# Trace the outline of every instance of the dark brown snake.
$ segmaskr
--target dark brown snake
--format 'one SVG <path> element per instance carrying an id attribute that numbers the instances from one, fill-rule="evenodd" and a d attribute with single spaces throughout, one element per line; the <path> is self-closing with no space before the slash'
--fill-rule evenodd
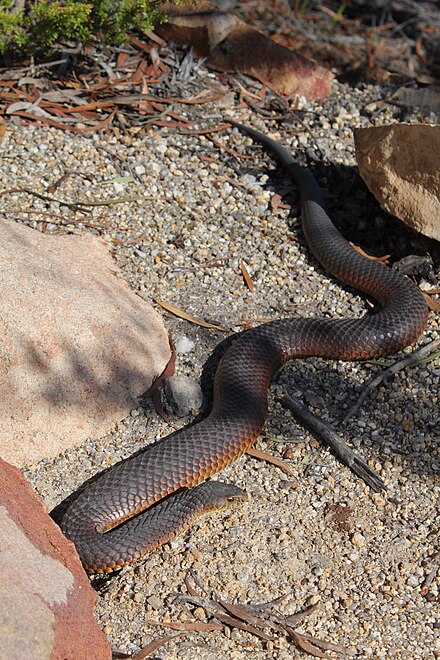
<path id="1" fill-rule="evenodd" d="M 229 348 L 219 364 L 214 380 L 214 401 L 211 414 L 199 423 L 179 431 L 147 447 L 140 453 L 115 466 L 84 490 L 68 509 L 61 523 L 63 533 L 74 542 L 86 570 L 91 573 L 111 572 L 174 537 L 204 510 L 216 507 L 218 502 L 235 497 L 240 491 L 231 485 L 210 481 L 193 488 L 241 456 L 259 435 L 266 418 L 268 389 L 273 374 L 287 361 L 296 357 L 318 356 L 343 360 L 362 360 L 391 354 L 414 342 L 426 326 L 428 312 L 422 294 L 409 279 L 356 252 L 334 226 L 325 211 L 321 190 L 313 176 L 296 162 L 290 154 L 276 142 L 251 128 L 234 124 L 266 147 L 277 159 L 300 189 L 303 230 L 310 249 L 322 265 L 337 278 L 376 299 L 382 307 L 378 312 L 359 319 L 291 318 L 263 324 L 244 333 Z"/>

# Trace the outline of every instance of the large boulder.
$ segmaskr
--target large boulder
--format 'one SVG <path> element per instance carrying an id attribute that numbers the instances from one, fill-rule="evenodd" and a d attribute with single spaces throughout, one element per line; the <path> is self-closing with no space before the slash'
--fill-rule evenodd
<path id="1" fill-rule="evenodd" d="M 46 510 L 18 469 L 0 459 L 0 641 L 1 657 L 10 660 L 28 658 L 34 660 L 105 660 L 111 657 L 111 650 L 107 640 L 93 617 L 93 609 L 96 597 L 72 543 L 65 538 L 58 527 L 47 514 Z"/>
<path id="2" fill-rule="evenodd" d="M 440 240 L 440 169 L 439 165 L 440 143 L 440 126 L 396 124 L 387 126 L 362 128 L 355 131 L 355 142 L 358 165 L 361 176 L 382 207 L 388 212 L 398 217 L 414 229 L 429 237 Z"/>
<path id="3" fill-rule="evenodd" d="M 81 444 L 86 438 L 99 436 L 107 432 L 136 405 L 138 397 L 148 389 L 153 379 L 162 372 L 170 356 L 168 337 L 159 315 L 127 286 L 102 239 L 89 234 L 84 236 L 49 236 L 14 222 L 0 220 L 0 415 L 1 457 L 18 466 L 28 465 L 43 458 L 55 456 L 67 448 Z"/>

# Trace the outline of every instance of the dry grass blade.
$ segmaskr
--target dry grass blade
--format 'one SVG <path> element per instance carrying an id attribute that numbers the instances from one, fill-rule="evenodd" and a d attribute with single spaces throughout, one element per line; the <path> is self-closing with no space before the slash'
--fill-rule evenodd
<path id="1" fill-rule="evenodd" d="M 80 224 L 86 227 L 102 231 L 107 229 L 109 230 L 114 228 L 109 225 L 98 224 L 87 221 L 84 217 L 79 219 L 75 218 L 71 218 L 58 214 L 39 210 L 25 209 L 6 209 L 0 210 L 0 214 L 8 216 L 17 215 L 21 214 L 41 216 L 43 218 L 49 218 L 54 225 L 54 220 L 59 220 L 58 225 Z"/>
<path id="2" fill-rule="evenodd" d="M 118 239 L 114 237 L 111 237 L 107 239 L 111 242 L 116 243 L 122 245 L 127 245 L 138 244 L 143 241 L 147 238 L 146 234 L 142 234 L 140 235 L 132 238 L 126 239 Z"/>
<path id="3" fill-rule="evenodd" d="M 216 146 L 226 152 L 238 158 L 243 159 L 250 159 L 254 158 L 254 156 L 240 153 L 233 149 L 229 148 L 221 142 L 215 139 L 211 134 L 207 134 L 208 139 Z"/>
<path id="4" fill-rule="evenodd" d="M 154 302 L 155 302 L 163 308 L 178 317 L 205 328 L 217 330 L 222 332 L 229 333 L 229 330 L 221 326 L 207 322 L 203 320 L 193 316 L 169 303 L 158 298 L 153 298 Z"/>
<path id="5" fill-rule="evenodd" d="M 88 180 L 89 182 L 93 182 L 93 175 L 83 173 L 70 170 L 68 170 L 52 184 L 48 185 L 46 189 L 47 193 L 52 194 L 70 177 L 77 177 Z"/>
<path id="6" fill-rule="evenodd" d="M 83 206 L 91 207 L 98 206 L 102 206 L 115 205 L 125 203 L 129 203 L 137 201 L 141 198 L 138 197 L 122 197 L 118 198 L 112 198 L 104 200 L 100 200 L 93 202 L 78 202 Z"/>
<path id="7" fill-rule="evenodd" d="M 224 625 L 212 623 L 201 622 L 197 621 L 181 622 L 169 622 L 161 621 L 147 620 L 144 622 L 148 625 L 157 625 L 174 629 L 179 631 L 198 632 L 208 632 L 222 630 L 224 629 Z"/>
<path id="8" fill-rule="evenodd" d="M 132 660 L 143 660 L 151 655 L 166 644 L 180 637 L 190 634 L 188 631 L 183 631 L 173 635 L 158 640 L 154 640 L 135 655 L 131 656 Z"/>
<path id="9" fill-rule="evenodd" d="M 354 406 L 350 409 L 344 418 L 343 422 L 345 422 L 355 414 L 369 395 L 376 387 L 390 376 L 395 374 L 406 367 L 425 363 L 439 357 L 437 350 L 440 345 L 440 340 L 434 340 L 411 354 L 393 364 L 388 368 L 383 371 L 376 377 L 371 380 L 365 387 Z"/>
<path id="10" fill-rule="evenodd" d="M 215 127 L 209 129 L 191 130 L 185 130 L 179 131 L 179 134 L 186 135 L 208 135 L 215 132 L 222 132 L 226 129 L 230 127 L 230 125 L 228 124 L 222 124 Z"/>
<path id="11" fill-rule="evenodd" d="M 86 206 L 78 202 L 74 203 L 69 202 L 51 197 L 26 188 L 15 188 L 6 190 L 0 192 L 0 197 L 10 194 L 24 193 L 38 198 L 46 202 L 54 202 L 66 207 L 74 209 L 81 213 L 87 213 L 87 210 L 83 207 Z"/>
<path id="12" fill-rule="evenodd" d="M 53 202 L 82 213 L 87 213 L 86 209 L 91 207 L 113 205 L 128 202 L 138 201 L 138 198 L 122 197 L 124 198 L 114 198 L 106 200 L 101 200 L 93 202 L 82 201 L 74 202 L 70 202 L 51 197 L 47 195 L 25 188 L 16 188 L 3 191 L 0 192 L 0 197 L 10 194 L 24 193 L 38 198 L 46 202 Z"/>

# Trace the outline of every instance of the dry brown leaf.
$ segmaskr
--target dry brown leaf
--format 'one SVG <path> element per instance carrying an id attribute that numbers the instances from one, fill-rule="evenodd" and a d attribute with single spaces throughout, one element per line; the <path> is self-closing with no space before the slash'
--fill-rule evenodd
<path id="1" fill-rule="evenodd" d="M 427 305 L 430 310 L 436 313 L 440 312 L 440 303 L 438 302 L 427 293 L 426 292 L 422 292 L 424 298 Z"/>
<path id="2" fill-rule="evenodd" d="M 180 637 L 185 636 L 190 632 L 184 631 L 171 636 L 165 637 L 161 639 L 153 641 L 136 654 L 131 656 L 132 660 L 143 660 L 163 646 L 169 642 Z"/>
<path id="3" fill-rule="evenodd" d="M 243 630 L 260 638 L 266 641 L 274 641 L 274 637 L 267 634 L 255 627 L 247 624 L 240 620 L 227 614 L 222 614 L 221 612 L 217 612 L 214 616 L 219 620 L 234 628 L 238 629 Z"/>
<path id="4" fill-rule="evenodd" d="M 247 268 L 246 262 L 241 257 L 240 260 L 240 267 L 246 284 L 250 292 L 253 293 L 255 289 L 255 287 L 251 276 Z"/>
<path id="5" fill-rule="evenodd" d="M 290 634 L 293 640 L 299 648 L 314 657 L 323 658 L 329 657 L 322 651 L 317 647 L 312 644 L 307 638 L 291 629 Z"/>
<path id="6" fill-rule="evenodd" d="M 178 317 L 205 328 L 219 330 L 219 331 L 228 333 L 229 330 L 221 326 L 207 322 L 203 320 L 193 316 L 169 303 L 158 298 L 153 298 L 154 302 L 155 302 L 168 311 Z"/>
<path id="7" fill-rule="evenodd" d="M 198 53 L 207 57 L 207 65 L 214 69 L 225 72 L 241 72 L 256 78 L 277 94 L 288 96 L 295 94 L 311 98 L 325 97 L 330 93 L 333 74 L 320 66 L 313 64 L 297 53 L 275 42 L 242 21 L 232 13 L 221 11 L 213 4 L 203 0 L 194 7 L 192 2 L 184 2 L 182 6 L 165 5 L 168 22 L 156 28 L 160 35 L 179 43 L 191 44 Z"/>
<path id="8" fill-rule="evenodd" d="M 291 475 L 294 473 L 289 466 L 280 459 L 266 452 L 251 447 L 246 450 L 246 453 L 251 456 L 265 461 L 270 463 L 276 466 L 280 469 L 287 474 Z"/>
<path id="9" fill-rule="evenodd" d="M 7 127 L 7 123 L 1 116 L 0 118 L 0 142 L 5 134 Z"/>
<path id="10" fill-rule="evenodd" d="M 258 626 L 264 628 L 269 626 L 273 627 L 276 625 L 272 622 L 270 622 L 263 619 L 250 612 L 249 608 L 244 605 L 240 605 L 229 603 L 220 599 L 218 599 L 219 604 L 228 612 L 233 616 L 242 620 L 249 625 Z"/>
<path id="11" fill-rule="evenodd" d="M 375 257 L 371 255 L 364 251 L 361 247 L 356 245 L 352 245 L 353 248 L 359 253 L 363 256 L 373 261 L 380 263 L 387 264 L 391 256 L 390 254 L 381 256 L 382 257 Z"/>
<path id="12" fill-rule="evenodd" d="M 289 634 L 293 640 L 300 648 L 314 657 L 325 658 L 329 657 L 320 649 L 329 650 L 342 655 L 346 657 L 354 654 L 348 649 L 341 645 L 330 642 L 306 635 L 294 630 L 291 626 L 284 625 L 282 626 Z"/>
<path id="13" fill-rule="evenodd" d="M 77 134 L 81 134 L 84 132 L 83 129 L 78 128 L 74 126 L 71 126 L 49 118 L 48 117 L 38 116 L 32 113 L 24 111 L 18 111 L 11 114 L 31 120 L 39 124 L 45 124 L 62 130 L 66 130 Z"/>
<path id="14" fill-rule="evenodd" d="M 271 198 L 270 203 L 272 211 L 276 212 L 280 207 L 285 209 L 287 205 L 281 203 L 282 199 L 281 195 L 279 193 L 275 193 Z"/>

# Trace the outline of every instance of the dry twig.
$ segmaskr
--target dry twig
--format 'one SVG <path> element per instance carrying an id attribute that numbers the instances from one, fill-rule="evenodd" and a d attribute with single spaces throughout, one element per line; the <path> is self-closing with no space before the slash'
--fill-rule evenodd
<path id="1" fill-rule="evenodd" d="M 406 367 L 426 362 L 433 359 L 440 357 L 440 352 L 436 352 L 440 344 L 440 340 L 435 340 L 395 363 L 375 377 L 370 381 L 364 389 L 355 405 L 348 411 L 343 420 L 343 424 L 357 412 L 365 400 L 377 386 L 388 378 L 388 377 L 397 373 Z"/>
<path id="2" fill-rule="evenodd" d="M 307 408 L 297 401 L 288 396 L 284 396 L 281 400 L 282 405 L 290 409 L 294 414 L 304 424 L 316 435 L 331 447 L 336 456 L 359 477 L 376 492 L 385 490 L 385 484 L 376 471 L 369 467 L 364 460 L 346 445 L 336 432 L 310 412 Z"/>

